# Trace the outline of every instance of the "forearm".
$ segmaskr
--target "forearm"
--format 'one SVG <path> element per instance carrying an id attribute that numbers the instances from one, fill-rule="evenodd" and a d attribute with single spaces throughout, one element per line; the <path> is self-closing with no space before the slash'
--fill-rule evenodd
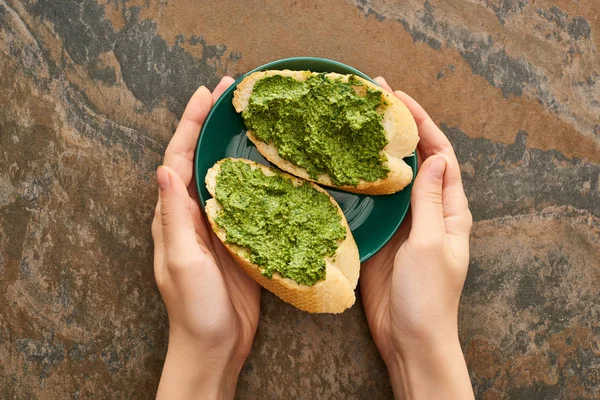
<path id="1" fill-rule="evenodd" d="M 217 357 L 213 354 L 203 352 L 189 346 L 170 343 L 162 373 L 157 395 L 157 400 L 168 399 L 233 399 L 241 366 L 233 365 L 227 362 L 221 357 Z"/>
<path id="2" fill-rule="evenodd" d="M 467 368 L 458 339 L 421 351 L 414 349 L 396 357 L 387 364 L 394 393 L 395 399 L 473 399 L 474 396 Z"/>

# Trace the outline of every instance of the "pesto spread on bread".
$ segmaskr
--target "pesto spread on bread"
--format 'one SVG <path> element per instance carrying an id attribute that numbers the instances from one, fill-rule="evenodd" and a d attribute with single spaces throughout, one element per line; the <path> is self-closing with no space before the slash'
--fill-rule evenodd
<path id="1" fill-rule="evenodd" d="M 278 75 L 264 77 L 255 83 L 247 108 L 241 113 L 246 125 L 260 141 L 274 144 L 280 157 L 306 170 L 313 180 L 323 174 L 328 175 L 335 186 L 351 185 L 355 186 L 361 181 L 372 182 L 386 177 L 389 171 L 386 165 L 387 160 L 382 150 L 388 143 L 382 121 L 382 111 L 386 106 L 381 92 L 364 85 L 352 75 L 346 83 L 339 79 L 331 79 L 324 74 L 310 76 L 302 82 L 290 77 Z"/>
<path id="2" fill-rule="evenodd" d="M 346 238 L 346 229 L 342 224 L 338 209 L 326 194 L 319 191 L 306 181 L 296 187 L 291 179 L 281 174 L 266 176 L 260 168 L 253 169 L 246 162 L 227 159 L 220 164 L 220 172 L 217 177 L 215 197 L 222 207 L 215 221 L 226 233 L 226 243 L 238 245 L 248 250 L 250 261 L 260 267 L 262 274 L 270 278 L 275 272 L 300 284 L 312 286 L 319 280 L 325 279 L 326 269 L 325 257 L 333 257 L 338 247 L 338 243 Z"/>

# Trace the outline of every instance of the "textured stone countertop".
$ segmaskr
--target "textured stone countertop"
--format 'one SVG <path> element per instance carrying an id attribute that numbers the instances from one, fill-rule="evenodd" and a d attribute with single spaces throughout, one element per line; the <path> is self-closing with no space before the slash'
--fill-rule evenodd
<path id="1" fill-rule="evenodd" d="M 597 0 L 354 0 L 314 1 L 0 0 L 0 399 L 149 399 L 156 389 L 166 349 L 167 318 L 153 279 L 150 227 L 156 193 L 154 174 L 189 96 L 202 84 L 213 88 L 224 74 L 237 76 L 270 60 L 299 55 L 321 56 L 345 62 L 372 76 L 380 75 L 421 102 L 455 145 L 475 222 L 472 237 L 472 258 L 459 315 L 461 340 L 478 399 L 600 399 L 600 4 Z M 260 323 L 254 347 L 238 383 L 238 399 L 391 399 L 387 373 L 371 339 L 360 302 L 340 316 L 306 315 L 263 291 Z"/>

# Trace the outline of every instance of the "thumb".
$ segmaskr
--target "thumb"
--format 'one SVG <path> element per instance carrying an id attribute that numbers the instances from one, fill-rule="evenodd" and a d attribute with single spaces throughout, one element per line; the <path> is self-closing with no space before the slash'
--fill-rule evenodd
<path id="1" fill-rule="evenodd" d="M 410 237 L 419 240 L 443 240 L 445 233 L 444 215 L 443 208 L 442 193 L 444 174 L 446 167 L 446 161 L 444 157 L 440 155 L 433 155 L 425 160 L 418 173 L 412 191 L 411 199 L 412 217 L 412 227 Z"/>
<path id="2" fill-rule="evenodd" d="M 184 183 L 177 173 L 175 173 L 170 167 L 160 166 L 157 171 L 157 182 L 160 189 L 160 214 L 166 252 L 167 256 L 178 256 L 189 254 L 196 245 L 195 232 L 190 207 L 190 198 Z"/>

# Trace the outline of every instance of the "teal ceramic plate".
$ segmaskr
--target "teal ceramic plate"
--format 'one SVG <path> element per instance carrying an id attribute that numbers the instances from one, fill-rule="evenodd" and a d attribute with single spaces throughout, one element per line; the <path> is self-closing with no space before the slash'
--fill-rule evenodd
<path id="1" fill-rule="evenodd" d="M 234 157 L 250 159 L 268 165 L 270 164 L 262 157 L 254 146 L 245 136 L 246 128 L 241 117 L 235 110 L 232 104 L 233 93 L 237 85 L 244 77 L 239 79 L 220 97 L 207 117 L 199 138 L 195 158 L 195 176 L 199 195 L 203 207 L 210 196 L 205 187 L 204 180 L 207 170 L 217 161 L 226 157 Z M 375 196 L 359 195 L 326 188 L 339 204 L 345 214 L 359 249 L 361 262 L 366 261 L 384 246 L 394 234 L 408 211 L 412 184 L 394 195 Z M 335 61 L 319 58 L 299 57 L 275 61 L 259 67 L 247 74 L 257 71 L 271 69 L 309 70 L 317 72 L 335 72 L 343 74 L 352 73 L 372 81 L 369 77 L 354 68 Z M 416 175 L 417 165 L 416 156 L 404 158 Z"/>

